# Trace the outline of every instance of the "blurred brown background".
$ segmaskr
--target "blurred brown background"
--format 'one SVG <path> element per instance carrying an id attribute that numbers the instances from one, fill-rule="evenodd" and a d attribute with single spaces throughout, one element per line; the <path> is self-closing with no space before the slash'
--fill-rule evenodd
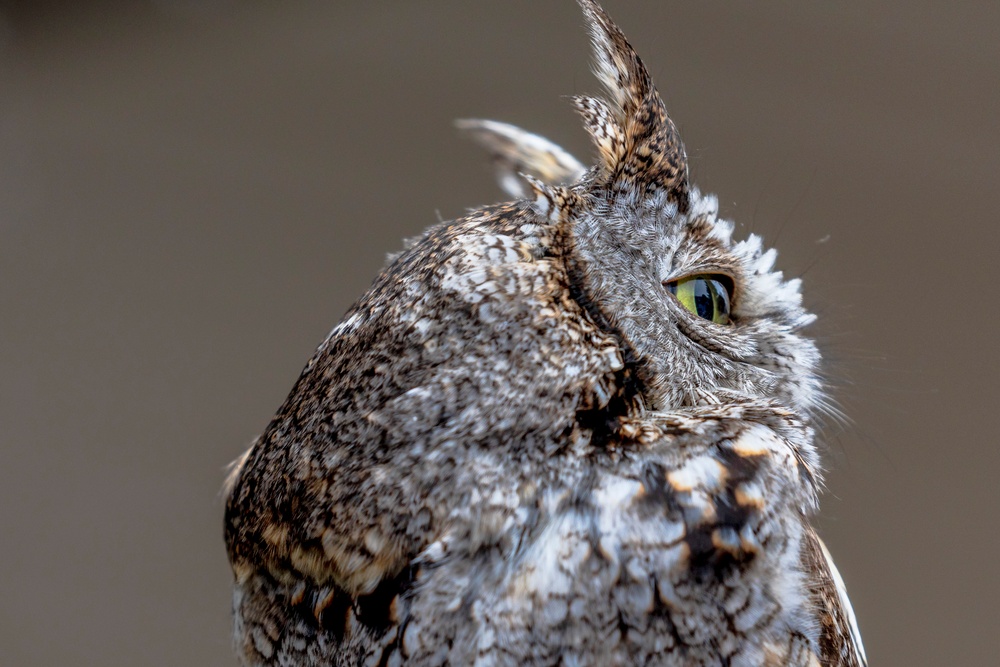
<path id="1" fill-rule="evenodd" d="M 3 665 L 230 665 L 230 576 L 222 542 L 222 470 L 266 424 L 314 348 L 407 235 L 500 197 L 484 157 L 452 129 L 453 117 L 487 116 L 522 124 L 587 157 L 590 147 L 563 95 L 596 91 L 582 19 L 571 0 L 330 3 L 221 1 L 0 3 L 0 645 Z M 992 422 L 998 418 L 997 284 L 1000 75 L 1000 5 L 994 2 L 730 2 L 606 0 L 607 7 L 645 58 L 686 141 L 696 184 L 719 195 L 726 214 L 779 247 L 781 267 L 803 278 L 838 399 L 851 422 L 824 430 L 830 475 L 821 527 L 850 587 L 872 665 L 995 665 L 998 652 L 1000 452 Z"/>

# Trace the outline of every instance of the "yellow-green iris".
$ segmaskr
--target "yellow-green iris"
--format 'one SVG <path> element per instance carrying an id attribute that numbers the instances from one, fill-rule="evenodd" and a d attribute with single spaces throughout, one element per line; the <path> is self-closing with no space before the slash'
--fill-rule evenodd
<path id="1" fill-rule="evenodd" d="M 696 274 L 666 284 L 667 289 L 673 294 L 684 308 L 696 315 L 717 324 L 730 324 L 730 290 L 731 280 L 725 276 L 709 274 Z"/>

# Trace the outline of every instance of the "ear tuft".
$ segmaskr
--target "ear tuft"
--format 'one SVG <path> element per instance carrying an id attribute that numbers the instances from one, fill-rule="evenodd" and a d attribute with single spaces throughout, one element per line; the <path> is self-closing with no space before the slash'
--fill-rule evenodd
<path id="1" fill-rule="evenodd" d="M 608 91 L 610 100 L 606 102 L 592 98 L 574 98 L 574 104 L 583 116 L 585 125 L 600 152 L 604 178 L 595 185 L 642 193 L 665 191 L 669 200 L 677 202 L 679 211 L 686 212 L 689 205 L 688 167 L 686 153 L 675 126 L 669 117 L 645 67 L 621 31 L 595 0 L 579 0 L 591 33 L 595 55 L 595 73 Z"/>
<path id="2" fill-rule="evenodd" d="M 509 124 L 491 120 L 461 119 L 455 121 L 455 126 L 489 151 L 497 171 L 497 179 L 504 191 L 516 198 L 529 198 L 533 196 L 522 174 L 528 174 L 545 184 L 558 185 L 575 182 L 585 173 L 585 167 L 575 157 L 556 144 L 545 138 Z"/>
<path id="3" fill-rule="evenodd" d="M 603 99 L 585 96 L 577 96 L 570 99 L 573 105 L 583 118 L 584 126 L 598 150 L 602 162 L 605 167 L 619 164 L 624 160 L 626 147 L 624 133 L 615 113 Z"/>

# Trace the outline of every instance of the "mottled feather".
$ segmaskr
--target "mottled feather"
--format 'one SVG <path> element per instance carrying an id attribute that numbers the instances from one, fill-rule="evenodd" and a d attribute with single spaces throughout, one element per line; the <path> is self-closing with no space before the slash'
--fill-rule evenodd
<path id="1" fill-rule="evenodd" d="M 234 607 L 236 650 L 242 664 L 275 667 L 311 665 L 433 666 L 782 665 L 859 667 L 867 663 L 842 580 L 808 521 L 817 509 L 822 475 L 812 419 L 824 402 L 816 347 L 801 331 L 815 318 L 802 307 L 799 280 L 785 280 L 759 238 L 733 239 L 734 224 L 719 218 L 716 199 L 689 185 L 685 151 L 642 62 L 618 28 L 596 2 L 580 0 L 593 37 L 597 72 L 609 96 L 573 98 L 599 153 L 590 170 L 550 141 L 505 123 L 467 120 L 460 124 L 492 153 L 502 187 L 519 199 L 432 227 L 395 257 L 315 352 L 276 416 L 226 480 L 226 542 L 235 577 Z M 717 322 L 677 298 L 669 286 L 700 276 L 719 277 L 732 309 Z"/>

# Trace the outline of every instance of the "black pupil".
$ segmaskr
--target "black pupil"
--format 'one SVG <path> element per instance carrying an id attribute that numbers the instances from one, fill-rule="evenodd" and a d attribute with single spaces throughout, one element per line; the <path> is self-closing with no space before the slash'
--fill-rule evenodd
<path id="1" fill-rule="evenodd" d="M 701 317 L 709 320 L 713 320 L 715 314 L 713 304 L 713 293 L 708 280 L 702 279 L 697 279 L 694 288 L 694 298 L 697 314 Z"/>

